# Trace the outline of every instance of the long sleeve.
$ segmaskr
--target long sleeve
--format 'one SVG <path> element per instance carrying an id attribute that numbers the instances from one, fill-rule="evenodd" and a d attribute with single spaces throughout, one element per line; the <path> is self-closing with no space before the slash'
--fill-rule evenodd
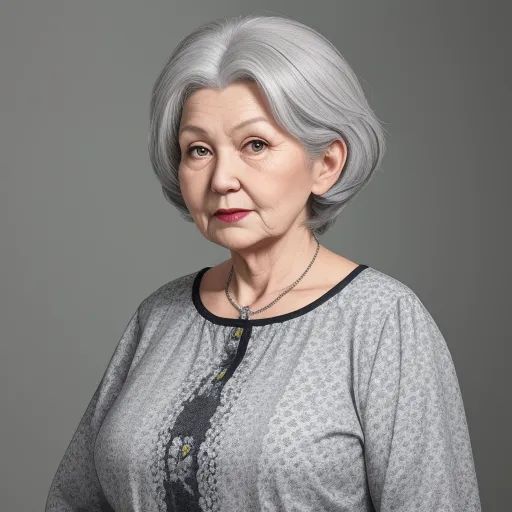
<path id="1" fill-rule="evenodd" d="M 94 444 L 102 422 L 118 395 L 125 381 L 139 341 L 139 307 L 131 318 L 117 346 L 98 387 L 94 393 L 64 455 L 51 484 L 44 512 L 97 512 L 113 510 L 104 496 L 96 472 L 94 460 Z"/>
<path id="2" fill-rule="evenodd" d="M 463 402 L 452 358 L 444 338 L 432 317 L 418 297 L 411 291 L 398 299 L 388 314 L 368 365 L 367 393 L 362 416 L 365 439 L 365 456 L 369 489 L 375 509 L 379 512 L 480 512 L 481 508 L 476 474 Z"/>

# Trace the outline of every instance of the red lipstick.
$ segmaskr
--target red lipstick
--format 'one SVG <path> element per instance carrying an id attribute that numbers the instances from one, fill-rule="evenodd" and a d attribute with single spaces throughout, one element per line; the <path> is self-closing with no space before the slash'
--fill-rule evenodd
<path id="1" fill-rule="evenodd" d="M 215 214 L 215 217 L 224 222 L 235 222 L 240 220 L 247 216 L 252 210 L 245 210 L 237 208 L 231 208 L 229 209 L 218 209 Z"/>

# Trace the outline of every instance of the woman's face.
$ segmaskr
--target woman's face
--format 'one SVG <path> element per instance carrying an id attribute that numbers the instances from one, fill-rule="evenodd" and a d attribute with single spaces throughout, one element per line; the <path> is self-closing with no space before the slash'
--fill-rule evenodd
<path id="1" fill-rule="evenodd" d="M 207 239 L 229 249 L 242 250 L 273 237 L 281 235 L 307 218 L 306 202 L 312 191 L 313 177 L 301 145 L 275 123 L 263 97 L 254 82 L 235 83 L 220 91 L 205 89 L 194 92 L 185 103 L 180 124 L 179 143 L 181 150 L 181 160 L 179 168 L 179 183 L 184 200 L 198 228 Z M 252 210 L 244 219 L 229 223 L 216 218 L 214 214 L 218 208 L 239 208 Z M 240 128 L 236 126 L 254 118 L 259 118 L 258 122 L 248 123 Z M 193 124 L 197 129 L 189 128 Z"/>

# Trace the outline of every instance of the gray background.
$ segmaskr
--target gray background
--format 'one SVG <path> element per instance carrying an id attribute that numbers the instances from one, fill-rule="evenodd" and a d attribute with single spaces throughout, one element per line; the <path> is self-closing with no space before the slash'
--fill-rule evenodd
<path id="1" fill-rule="evenodd" d="M 205 240 L 193 224 L 187 224 L 164 198 L 151 169 L 147 152 L 148 106 L 152 84 L 177 42 L 198 25 L 213 18 L 261 11 L 288 15 L 320 31 L 336 45 L 359 76 L 369 101 L 388 131 L 388 149 L 382 171 L 344 212 L 334 228 L 320 239 L 326 247 L 355 261 L 368 264 L 404 282 L 418 294 L 442 330 L 455 363 L 465 405 L 484 511 L 507 509 L 510 468 L 510 324 L 510 129 L 510 36 L 508 2 L 438 1 L 316 1 L 303 5 L 282 1 L 53 1 L 19 0 L 1 3 L 0 23 L 1 307 L 1 420 L 2 510 L 42 511 L 51 480 L 131 314 L 147 295 L 166 282 L 229 258 L 228 251 Z"/>

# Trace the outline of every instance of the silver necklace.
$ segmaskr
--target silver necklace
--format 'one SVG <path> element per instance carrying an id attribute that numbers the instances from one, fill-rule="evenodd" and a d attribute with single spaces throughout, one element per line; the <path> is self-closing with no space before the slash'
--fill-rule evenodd
<path id="1" fill-rule="evenodd" d="M 254 311 L 250 310 L 250 306 L 245 306 L 241 307 L 236 304 L 232 298 L 229 292 L 229 286 L 234 272 L 234 268 L 232 265 L 228 279 L 226 285 L 225 290 L 227 297 L 230 302 L 239 312 L 239 319 L 249 319 L 249 316 L 260 312 L 265 310 L 269 308 L 274 304 L 285 294 L 298 284 L 298 283 L 304 276 L 308 271 L 312 265 L 315 260 L 319 250 L 320 245 L 318 240 L 314 234 L 313 236 L 317 242 L 317 248 L 314 256 L 307 268 L 301 276 L 291 285 L 274 300 L 266 306 L 258 310 Z"/>

